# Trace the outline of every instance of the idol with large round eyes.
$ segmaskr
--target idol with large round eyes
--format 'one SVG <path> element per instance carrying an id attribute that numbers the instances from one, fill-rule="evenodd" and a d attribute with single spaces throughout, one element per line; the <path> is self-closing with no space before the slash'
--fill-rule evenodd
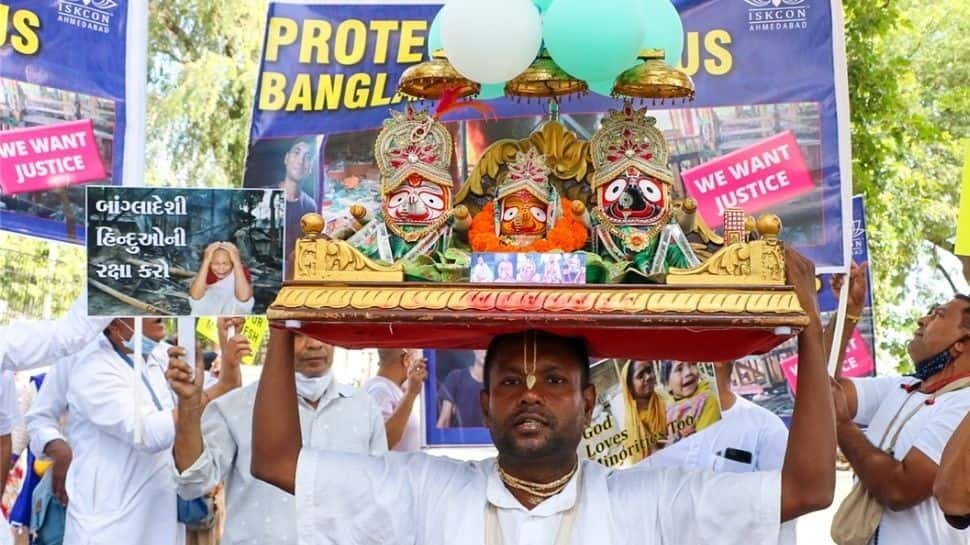
<path id="1" fill-rule="evenodd" d="M 519 191 L 504 198 L 501 203 L 502 209 L 501 215 L 500 234 L 504 236 L 541 236 L 545 234 L 547 225 L 547 207 L 542 201 L 527 191 Z"/>
<path id="2" fill-rule="evenodd" d="M 412 177 L 406 183 L 387 194 L 387 202 L 386 206 L 388 218 L 403 224 L 428 224 L 440 218 L 445 212 L 447 208 L 449 195 L 446 189 L 440 185 L 420 177 Z"/>
<path id="3" fill-rule="evenodd" d="M 598 197 L 600 208 L 607 216 L 618 224 L 639 225 L 651 225 L 660 220 L 666 210 L 666 189 L 663 183 L 644 175 L 635 169 L 602 186 L 598 189 Z"/>

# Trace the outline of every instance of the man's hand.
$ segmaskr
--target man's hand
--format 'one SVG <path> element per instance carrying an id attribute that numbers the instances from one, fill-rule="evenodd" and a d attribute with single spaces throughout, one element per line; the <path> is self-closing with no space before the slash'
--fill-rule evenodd
<path id="1" fill-rule="evenodd" d="M 242 266 L 240 253 L 236 245 L 231 242 L 223 242 L 220 248 L 227 252 L 234 266 L 240 267 Z"/>
<path id="2" fill-rule="evenodd" d="M 72 462 L 72 450 L 68 444 L 62 439 L 56 439 L 49 442 L 44 448 L 44 452 L 53 462 L 53 466 L 48 470 L 52 472 L 52 492 L 54 496 L 62 505 L 66 507 L 69 499 L 66 490 L 66 475 Z"/>
<path id="3" fill-rule="evenodd" d="M 816 276 L 814 263 L 797 252 L 790 247 L 785 247 L 786 282 L 794 287 L 800 303 L 814 325 L 820 325 L 821 322 L 817 305 L 817 293 L 815 289 L 815 282 Z"/>
<path id="4" fill-rule="evenodd" d="M 202 398 L 204 379 L 204 365 L 199 357 L 196 363 L 194 379 L 192 367 L 184 359 L 187 351 L 183 348 L 176 346 L 169 349 L 169 365 L 165 375 L 169 383 L 179 399 L 179 410 L 194 408 L 201 410 L 203 405 Z"/>
<path id="5" fill-rule="evenodd" d="M 863 310 L 868 292 L 868 276 L 867 274 L 868 262 L 857 264 L 853 262 L 850 269 L 849 278 L 849 288 L 847 304 L 847 313 L 856 316 L 860 315 Z M 840 274 L 832 277 L 831 285 L 836 301 L 840 298 L 842 286 L 845 276 Z"/>
<path id="6" fill-rule="evenodd" d="M 426 363 L 427 359 L 423 358 L 417 358 L 410 363 L 407 370 L 406 389 L 408 394 L 416 396 L 421 392 L 424 383 L 428 377 L 428 373 Z"/>
<path id="7" fill-rule="evenodd" d="M 212 242 L 205 248 L 203 256 L 203 262 L 207 263 L 210 262 L 215 251 L 221 247 L 222 242 Z"/>
<path id="8" fill-rule="evenodd" d="M 242 333 L 246 319 L 239 317 L 231 318 L 218 318 L 217 323 L 223 368 L 224 372 L 228 367 L 230 371 L 237 370 L 243 358 L 252 354 L 252 349 L 249 340 Z M 231 326 L 234 330 L 234 335 L 230 337 L 228 331 Z"/>

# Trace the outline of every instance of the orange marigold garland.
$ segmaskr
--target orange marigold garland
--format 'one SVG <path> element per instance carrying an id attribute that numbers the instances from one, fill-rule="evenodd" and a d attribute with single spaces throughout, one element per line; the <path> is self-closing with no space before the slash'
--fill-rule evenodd
<path id="1" fill-rule="evenodd" d="M 479 252 L 499 253 L 520 252 L 547 252 L 557 250 L 565 252 L 572 252 L 580 249 L 585 246 L 589 236 L 587 229 L 583 224 L 568 213 L 559 219 L 553 228 L 549 230 L 545 238 L 537 240 L 526 246 L 520 246 L 510 245 L 502 242 L 496 232 L 494 211 L 495 202 L 488 202 L 479 213 L 474 216 L 468 235 L 470 245 L 474 251 Z M 567 211 L 571 209 L 571 201 L 562 199 L 562 208 Z"/>

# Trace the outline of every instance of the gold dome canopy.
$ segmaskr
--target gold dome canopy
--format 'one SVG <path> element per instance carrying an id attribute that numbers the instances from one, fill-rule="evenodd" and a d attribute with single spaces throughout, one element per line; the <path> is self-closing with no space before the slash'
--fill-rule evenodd
<path id="1" fill-rule="evenodd" d="M 530 67 L 507 83 L 505 89 L 505 95 L 526 98 L 556 98 L 576 94 L 584 94 L 589 91 L 586 82 L 575 78 L 568 74 L 554 62 L 546 51 L 542 50 Z"/>
<path id="2" fill-rule="evenodd" d="M 458 98 L 463 98 L 480 93 L 480 84 L 472 81 L 460 74 L 447 59 L 443 50 L 434 51 L 431 60 L 409 67 L 401 76 L 398 83 L 398 92 L 408 96 L 420 99 L 439 100 L 444 93 L 445 89 L 458 89 Z"/>
<path id="3" fill-rule="evenodd" d="M 614 96 L 660 100 L 672 99 L 670 100 L 682 99 L 693 102 L 695 94 L 695 86 L 690 76 L 683 71 L 664 63 L 665 52 L 659 49 L 643 50 L 638 57 L 644 62 L 624 72 L 617 78 L 613 91 Z"/>

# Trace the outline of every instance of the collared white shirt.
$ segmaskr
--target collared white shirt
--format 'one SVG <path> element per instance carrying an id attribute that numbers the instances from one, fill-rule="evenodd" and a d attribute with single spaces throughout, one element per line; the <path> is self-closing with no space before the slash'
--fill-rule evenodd
<path id="1" fill-rule="evenodd" d="M 85 290 L 75 302 L 65 317 L 57 320 L 41 320 L 17 322 L 0 327 L 0 369 L 15 371 L 24 370 L 52 364 L 81 350 L 97 338 L 110 323 L 113 318 L 87 318 L 87 299 Z"/>
<path id="2" fill-rule="evenodd" d="M 179 494 L 185 498 L 199 497 L 209 491 L 220 481 L 225 481 L 228 515 L 222 540 L 223 545 L 264 544 L 295 545 L 297 541 L 296 506 L 292 496 L 251 476 L 252 429 L 253 409 L 258 382 L 215 399 L 205 410 L 202 420 L 204 452 L 196 462 L 176 477 Z M 381 413 L 367 394 L 352 387 L 332 381 L 315 409 L 302 399 L 298 402 L 303 444 L 312 447 L 375 455 L 386 452 L 386 434 Z"/>
<path id="3" fill-rule="evenodd" d="M 110 345 L 99 344 L 80 356 L 71 373 L 67 394 L 68 411 L 71 415 L 70 436 L 72 440 L 73 460 L 67 475 L 66 487 L 69 498 L 64 543 L 70 545 L 137 543 L 141 545 L 176 545 L 184 542 L 184 527 L 177 523 L 175 483 L 170 470 L 171 449 L 174 439 L 174 396 L 164 379 L 162 364 L 146 363 L 144 371 L 162 407 L 159 411 L 141 378 Z"/>
<path id="4" fill-rule="evenodd" d="M 724 472 L 741 473 L 782 469 L 788 440 L 788 430 L 777 415 L 737 395 L 731 408 L 721 410 L 722 419 L 702 430 L 656 452 L 641 462 L 640 467 L 679 467 Z M 794 545 L 797 541 L 796 519 L 782 524 L 778 544 L 783 545 Z M 728 448 L 748 453 L 752 457 L 749 464 L 724 457 Z"/>
<path id="5" fill-rule="evenodd" d="M 938 465 L 944 448 L 953 432 L 970 410 L 970 387 L 938 396 L 932 405 L 925 405 L 903 425 L 894 449 L 894 459 L 902 461 L 911 450 L 916 448 Z M 901 422 L 913 409 L 927 400 L 928 395 L 916 391 L 911 397 L 901 385 L 918 382 L 910 377 L 879 377 L 875 378 L 853 378 L 858 402 L 855 423 L 868 426 L 865 435 L 877 447 L 894 415 L 900 413 L 889 435 L 893 434 Z M 970 545 L 970 532 L 954 529 L 947 523 L 936 499 L 931 496 L 916 506 L 900 511 L 884 509 L 879 528 L 878 545 L 905 545 L 922 544 L 945 545 Z"/>
<path id="6" fill-rule="evenodd" d="M 512 506 L 498 489 L 495 458 L 477 462 L 465 462 L 418 453 L 391 453 L 377 458 L 303 448 L 299 458 L 296 479 L 297 515 L 300 545 L 336 544 L 437 545 L 484 545 L 486 501 L 496 502 L 505 545 L 552 545 L 563 511 L 571 505 L 568 492 L 545 508 L 528 511 Z M 578 474 L 577 509 L 571 543 L 606 545 L 750 545 L 773 544 L 777 538 L 780 518 L 780 472 L 721 474 L 672 468 L 611 470 L 585 459 Z"/>
<path id="7" fill-rule="evenodd" d="M 58 439 L 70 441 L 62 431 L 60 420 L 67 412 L 67 394 L 71 372 L 77 363 L 79 354 L 75 354 L 61 359 L 47 372 L 42 385 L 25 415 L 25 419 L 29 441 L 29 448 L 38 459 L 47 459 L 43 449 L 51 441 Z M 80 352 L 85 353 L 97 348 L 100 343 L 108 343 L 107 339 L 102 336 Z M 71 425 L 67 424 L 64 428 L 69 429 Z"/>
<path id="8" fill-rule="evenodd" d="M 375 376 L 364 383 L 363 388 L 374 400 L 380 409 L 385 422 L 393 415 L 402 402 L 405 393 L 403 389 L 392 381 L 382 376 Z M 421 450 L 421 431 L 420 412 L 416 406 L 412 405 L 412 409 L 409 415 L 404 432 L 397 444 L 393 446 L 391 450 L 401 452 L 415 452 Z"/>

